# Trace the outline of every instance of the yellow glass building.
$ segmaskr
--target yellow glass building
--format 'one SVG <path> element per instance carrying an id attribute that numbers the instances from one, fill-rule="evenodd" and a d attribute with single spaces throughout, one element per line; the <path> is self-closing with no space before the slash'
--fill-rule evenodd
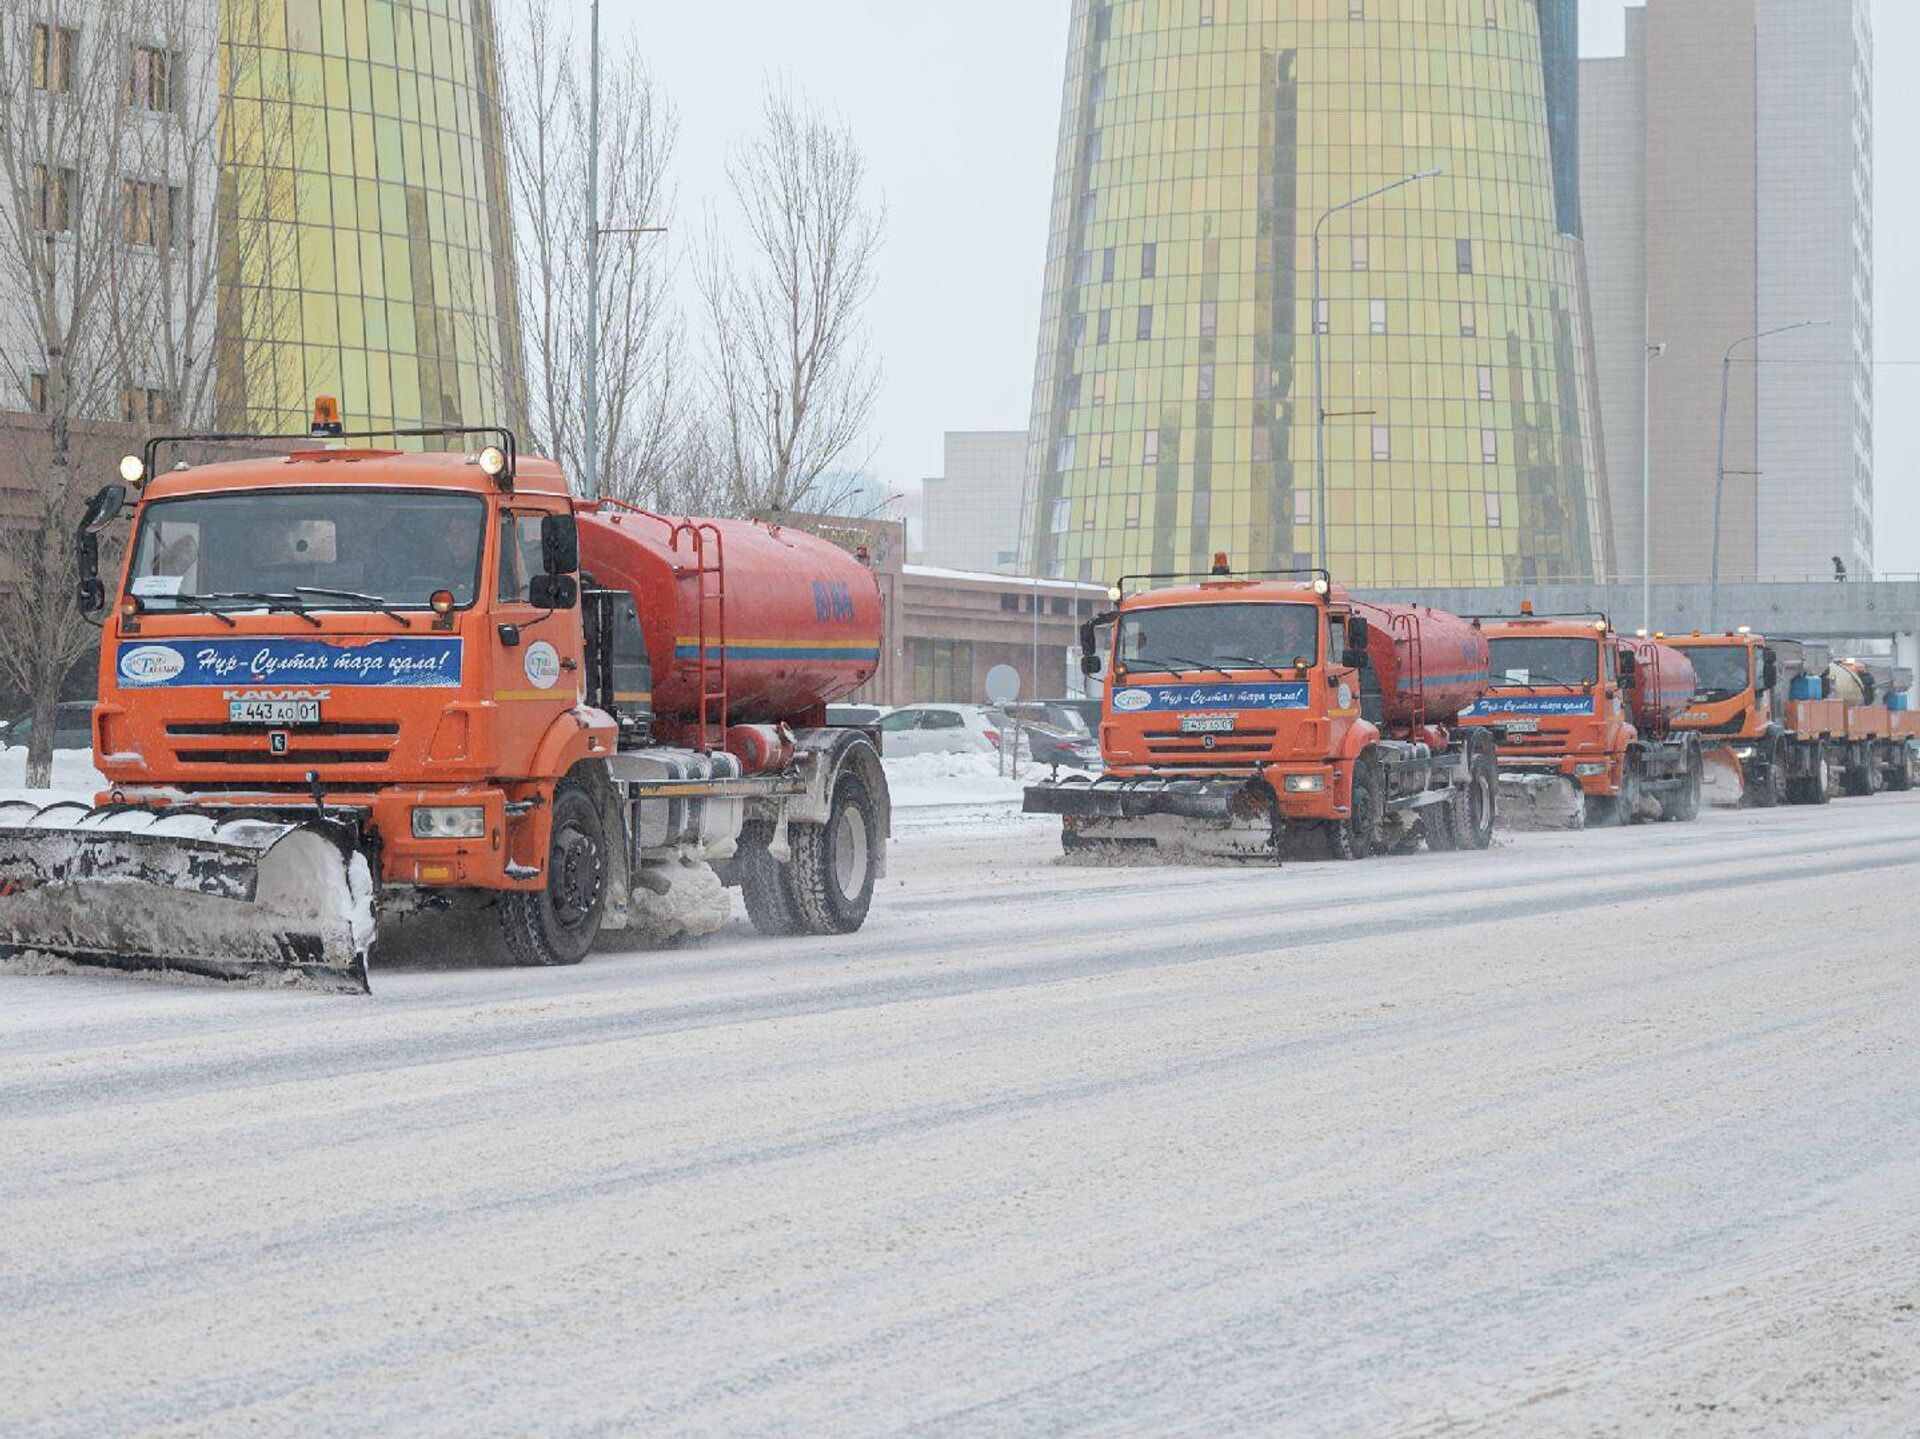
<path id="1" fill-rule="evenodd" d="M 254 430 L 303 430 L 315 394 L 338 395 L 349 426 L 512 423 L 522 382 L 505 162 L 498 109 L 498 64 L 492 0 L 220 0 L 219 66 L 225 104 L 217 409 L 224 426 Z"/>
<path id="2" fill-rule="evenodd" d="M 1030 441 L 1024 556 L 1042 574 L 1084 579 L 1200 569 L 1221 549 L 1242 569 L 1283 569 L 1317 562 L 1312 232 L 1329 210 L 1418 171 L 1441 172 L 1324 219 L 1321 244 L 1328 541 L 1335 578 L 1356 585 L 1516 583 L 1607 574 L 1610 530 L 1578 222 L 1574 0 L 1075 0 Z"/>

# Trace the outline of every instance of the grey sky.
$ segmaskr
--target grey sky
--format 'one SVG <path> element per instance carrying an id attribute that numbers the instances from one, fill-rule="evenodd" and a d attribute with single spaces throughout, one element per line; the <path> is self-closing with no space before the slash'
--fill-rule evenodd
<path id="1" fill-rule="evenodd" d="M 781 75 L 842 113 L 859 136 L 890 210 L 888 241 L 872 320 L 886 375 L 871 468 L 890 487 L 910 486 L 939 470 L 942 433 L 949 429 L 1018 429 L 1028 418 L 1066 33 L 1067 0 L 973 0 L 957 7 L 910 0 L 727 0 L 720 6 L 625 5 L 607 3 L 608 34 L 626 33 L 644 8 L 640 43 L 683 119 L 679 171 L 682 240 L 694 231 L 702 205 L 721 199 L 721 169 L 729 145 L 752 128 L 766 79 Z M 1898 158 L 1920 135 L 1920 96 L 1898 83 L 1876 85 L 1876 325 L 1880 359 L 1920 361 L 1920 286 L 1897 261 L 1920 246 L 1920 215 Z M 1876 381 L 1876 561 L 1883 572 L 1920 571 L 1920 366 L 1882 365 Z M 1920 7 L 1911 0 L 1873 0 L 1877 74 L 1897 77 L 1920 51 Z M 1618 53 L 1625 0 L 1581 0 L 1584 51 Z M 587 0 L 573 0 L 584 24 Z"/>

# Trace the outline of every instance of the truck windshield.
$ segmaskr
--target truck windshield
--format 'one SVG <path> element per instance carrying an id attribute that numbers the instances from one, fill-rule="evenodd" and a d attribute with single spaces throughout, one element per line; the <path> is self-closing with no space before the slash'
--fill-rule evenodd
<path id="1" fill-rule="evenodd" d="M 1743 644 L 1686 648 L 1685 652 L 1694 667 L 1696 679 L 1696 698 L 1706 701 L 1724 700 L 1746 692 L 1750 676 L 1748 650 Z"/>
<path id="2" fill-rule="evenodd" d="M 1206 670 L 1222 672 L 1276 669 L 1317 662 L 1321 610 L 1313 604 L 1285 603 L 1224 603 L 1142 608 L 1125 614 L 1120 621 L 1119 662 L 1136 672 Z"/>
<path id="3" fill-rule="evenodd" d="M 391 606 L 425 607 L 438 589 L 452 592 L 457 606 L 471 605 L 477 593 L 486 517 L 485 501 L 479 496 L 425 491 L 344 489 L 229 492 L 152 502 L 142 509 L 129 575 L 129 592 L 150 610 L 254 607 L 266 598 L 296 601 L 304 608 L 345 609 Z"/>
<path id="4" fill-rule="evenodd" d="M 1598 678 L 1599 646 L 1596 639 L 1544 636 L 1491 637 L 1489 643 L 1493 689 L 1593 685 Z"/>

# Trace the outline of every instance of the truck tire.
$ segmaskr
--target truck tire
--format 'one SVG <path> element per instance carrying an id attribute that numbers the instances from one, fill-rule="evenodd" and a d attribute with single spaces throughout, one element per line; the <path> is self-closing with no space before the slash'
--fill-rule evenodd
<path id="1" fill-rule="evenodd" d="M 1377 848 L 1384 809 L 1384 779 L 1377 754 L 1370 748 L 1361 753 L 1354 765 L 1350 811 L 1346 820 L 1327 821 L 1326 830 L 1329 857 L 1342 862 L 1370 858 Z"/>
<path id="2" fill-rule="evenodd" d="M 1791 791 L 1792 802 L 1801 805 L 1827 805 L 1832 798 L 1830 766 L 1825 747 L 1821 745 L 1816 747 L 1810 773 L 1805 777 L 1794 780 Z"/>
<path id="3" fill-rule="evenodd" d="M 842 772 L 836 781 L 829 806 L 829 818 L 825 825 L 793 824 L 788 832 L 793 861 L 788 869 L 790 892 L 803 932 L 820 935 L 853 933 L 862 926 L 871 904 L 878 871 L 879 840 L 874 807 L 864 781 L 849 769 Z"/>
<path id="4" fill-rule="evenodd" d="M 739 875 L 742 898 L 750 920 L 757 932 L 769 937 L 787 937 L 804 933 L 804 928 L 792 891 L 790 871 L 769 853 L 767 845 L 772 835 L 771 826 L 755 825 L 743 833 L 740 839 Z"/>
<path id="5" fill-rule="evenodd" d="M 599 932 L 605 907 L 608 855 L 602 814 L 585 784 L 569 776 L 555 788 L 545 887 L 538 891 L 517 891 L 503 894 L 496 905 L 501 932 L 512 962 L 523 967 L 577 965 L 590 951 Z"/>
<path id="6" fill-rule="evenodd" d="M 1775 808 L 1789 801 L 1789 783 L 1783 747 L 1776 741 L 1767 748 L 1763 769 L 1756 783 L 1747 790 L 1753 806 L 1759 808 Z"/>
<path id="7" fill-rule="evenodd" d="M 1683 788 L 1669 800 L 1663 800 L 1663 815 L 1672 822 L 1691 823 L 1698 819 L 1701 810 L 1704 785 L 1704 762 L 1697 748 L 1689 751 L 1686 779 Z"/>
<path id="8" fill-rule="evenodd" d="M 1460 849 L 1483 851 L 1491 846 L 1496 819 L 1498 788 L 1498 751 L 1493 739 L 1483 731 L 1476 731 L 1468 740 L 1468 783 L 1464 792 L 1455 797 L 1455 827 Z"/>
<path id="9" fill-rule="evenodd" d="M 1466 791 L 1460 790 L 1440 801 L 1423 806 L 1419 811 L 1421 826 L 1430 851 L 1438 853 L 1456 851 L 1460 846 L 1456 812 Z"/>
<path id="10" fill-rule="evenodd" d="M 1915 762 L 1911 749 L 1903 743 L 1896 761 L 1887 771 L 1887 789 L 1892 792 L 1910 792 L 1915 786 Z"/>

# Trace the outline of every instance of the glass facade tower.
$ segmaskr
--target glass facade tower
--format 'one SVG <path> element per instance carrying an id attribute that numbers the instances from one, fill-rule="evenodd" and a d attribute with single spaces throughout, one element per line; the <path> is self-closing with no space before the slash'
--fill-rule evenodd
<path id="1" fill-rule="evenodd" d="M 1610 568 L 1610 531 L 1580 244 L 1573 117 L 1573 0 L 1075 0 L 1031 430 L 1023 558 L 1042 574 L 1084 579 L 1202 568 L 1221 549 L 1244 571 L 1316 564 L 1314 327 L 1323 352 L 1328 538 L 1335 577 L 1359 585 L 1512 583 L 1604 576 Z M 1331 217 L 1321 228 L 1322 304 L 1312 315 L 1313 229 L 1329 209 L 1433 166 L 1443 172 Z"/>
<path id="2" fill-rule="evenodd" d="M 233 428 L 301 430 L 315 394 L 336 394 L 352 428 L 373 424 L 511 423 L 522 382 L 491 0 L 220 0 L 220 68 L 226 104 L 217 409 Z"/>

